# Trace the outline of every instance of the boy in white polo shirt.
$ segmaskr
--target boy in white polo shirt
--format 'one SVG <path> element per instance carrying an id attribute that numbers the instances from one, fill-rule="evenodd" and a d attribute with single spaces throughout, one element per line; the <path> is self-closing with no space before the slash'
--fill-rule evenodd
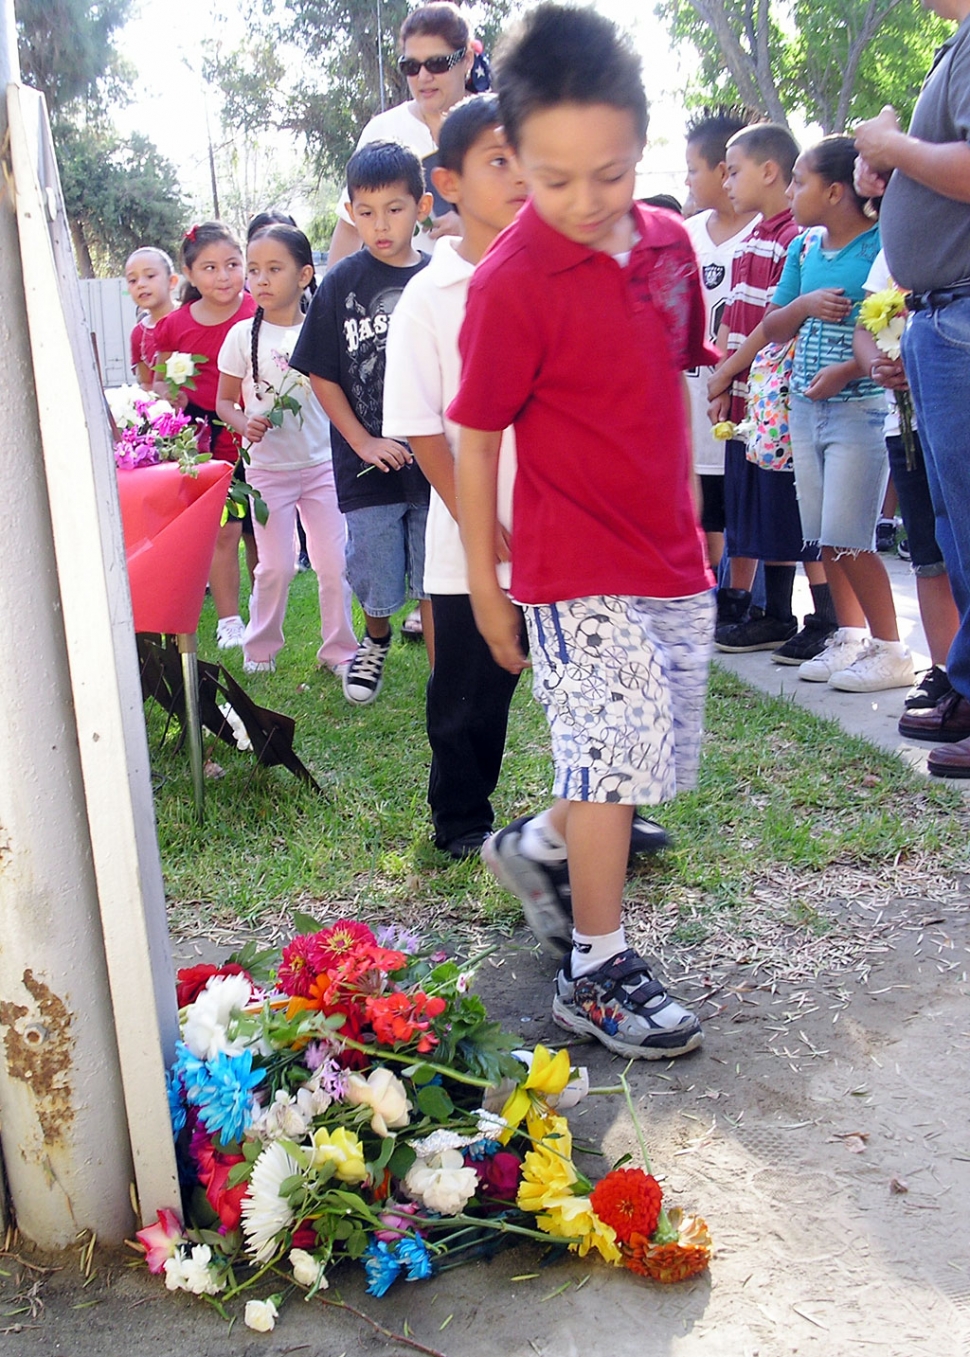
<path id="1" fill-rule="evenodd" d="M 458 336 L 464 315 L 468 281 L 487 248 L 523 204 L 527 195 L 499 128 L 497 99 L 492 94 L 467 98 L 449 112 L 442 125 L 434 184 L 440 194 L 459 208 L 463 237 L 444 236 L 437 242 L 429 267 L 406 287 L 398 303 L 386 350 L 383 427 L 384 437 L 405 438 L 432 488 L 425 547 L 425 591 L 432 600 L 436 642 L 435 661 L 427 692 L 427 727 L 432 756 L 428 793 L 437 847 L 457 860 L 477 855 L 494 824 L 490 798 L 498 779 L 505 745 L 508 711 L 518 678 L 497 665 L 476 627 L 470 603 L 465 559 L 456 519 L 454 463 L 458 430 L 443 412 L 458 390 L 460 375 Z M 508 430 L 501 449 L 499 515 L 508 533 L 515 466 L 513 436 Z M 507 563 L 507 536 L 496 547 Z M 504 585 L 508 585 L 508 564 L 504 566 Z"/>

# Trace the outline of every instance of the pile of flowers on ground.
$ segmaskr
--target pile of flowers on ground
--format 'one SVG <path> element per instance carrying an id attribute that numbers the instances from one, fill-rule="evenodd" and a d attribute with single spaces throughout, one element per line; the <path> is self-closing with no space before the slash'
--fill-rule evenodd
<path id="1" fill-rule="evenodd" d="M 106 398 L 119 434 L 114 450 L 117 468 L 129 470 L 169 461 L 178 462 L 181 472 L 196 476 L 198 464 L 210 460 L 210 431 L 206 423 L 196 421 L 164 400 L 151 394 L 136 386 L 126 386 L 106 391 Z"/>
<path id="2" fill-rule="evenodd" d="M 666 1211 L 635 1120 L 646 1169 L 618 1165 L 593 1187 L 576 1165 L 566 1110 L 589 1091 L 585 1070 L 572 1069 L 567 1050 L 519 1052 L 470 989 L 472 965 L 465 967 L 397 928 L 376 934 L 360 922 L 341 921 L 325 929 L 303 919 L 307 927 L 276 955 L 248 947 L 224 967 L 198 966 L 179 973 L 181 1036 L 170 1075 L 170 1102 L 183 1187 L 183 1218 L 168 1208 L 139 1236 L 151 1272 L 163 1273 L 168 1288 L 203 1295 L 220 1309 L 242 1290 L 275 1278 L 312 1296 L 326 1289 L 333 1265 L 346 1258 L 363 1264 L 370 1294 L 381 1297 L 397 1280 L 416 1281 L 524 1236 L 540 1239 L 662 1281 L 680 1280 L 706 1268 L 712 1247 L 704 1222 Z M 246 1324 L 271 1330 L 284 1294 L 279 1292 L 246 1305 Z M 624 1076 L 619 1087 L 634 1110 Z"/>

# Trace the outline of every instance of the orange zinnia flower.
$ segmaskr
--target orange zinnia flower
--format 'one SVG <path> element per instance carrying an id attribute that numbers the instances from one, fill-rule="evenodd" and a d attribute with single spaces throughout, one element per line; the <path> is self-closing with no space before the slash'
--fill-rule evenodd
<path id="1" fill-rule="evenodd" d="M 712 1240 L 706 1223 L 702 1218 L 685 1216 L 679 1208 L 674 1208 L 667 1213 L 671 1225 L 678 1230 L 678 1239 L 664 1244 L 652 1244 L 648 1238 L 635 1233 L 622 1249 L 624 1265 L 635 1272 L 663 1283 L 671 1283 L 684 1280 L 703 1271 L 708 1267 L 712 1252 Z"/>

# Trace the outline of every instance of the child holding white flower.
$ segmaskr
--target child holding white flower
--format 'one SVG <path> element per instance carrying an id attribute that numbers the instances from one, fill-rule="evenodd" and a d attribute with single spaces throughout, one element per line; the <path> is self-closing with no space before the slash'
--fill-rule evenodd
<path id="1" fill-rule="evenodd" d="M 910 651 L 899 639 L 894 602 L 886 568 L 874 550 L 875 527 L 888 479 L 883 433 L 885 402 L 880 388 L 859 366 L 852 350 L 855 321 L 867 276 L 880 248 L 879 230 L 854 186 L 855 147 L 852 137 L 829 136 L 797 158 L 788 192 L 794 218 L 804 232 L 790 243 L 784 270 L 762 324 L 768 340 L 783 344 L 797 336 L 790 396 L 790 429 L 798 505 L 805 543 L 819 544 L 839 626 L 820 654 L 799 666 L 799 677 L 851 693 L 909 687 L 915 679 Z"/>
<path id="2" fill-rule="evenodd" d="M 206 222 L 192 227 L 182 241 L 180 266 L 188 281 L 181 296 L 182 305 L 159 321 L 154 330 L 158 363 L 167 363 L 174 355 L 201 356 L 206 361 L 194 364 L 193 389 L 180 383 L 178 397 L 173 401 L 195 418 L 204 420 L 211 428 L 211 451 L 214 457 L 236 463 L 239 449 L 234 434 L 217 419 L 218 355 L 231 326 L 253 315 L 257 306 L 244 288 L 243 251 L 226 227 L 218 222 Z M 220 649 L 234 648 L 243 644 L 244 624 L 239 612 L 240 571 L 238 551 L 242 529 L 239 518 L 231 518 L 219 529 L 209 581 L 218 616 L 217 643 Z M 155 384 L 157 393 L 172 398 L 165 376 L 158 373 Z"/>
<path id="3" fill-rule="evenodd" d="M 248 481 L 262 496 L 270 512 L 266 524 L 254 523 L 258 557 L 243 648 L 245 672 L 272 672 L 284 639 L 282 627 L 291 580 L 296 572 L 294 538 L 297 508 L 306 530 L 309 557 L 318 581 L 322 636 L 316 663 L 339 674 L 357 652 L 351 617 L 351 596 L 345 573 L 346 523 L 337 503 L 327 419 L 305 376 L 288 365 L 303 324 L 302 298 L 315 289 L 311 247 L 304 233 L 293 226 L 276 223 L 255 232 L 247 248 L 247 268 L 251 292 L 258 305 L 255 316 L 241 321 L 228 332 L 218 357 L 219 381 L 216 408 L 220 419 L 244 438 L 249 447 Z"/>

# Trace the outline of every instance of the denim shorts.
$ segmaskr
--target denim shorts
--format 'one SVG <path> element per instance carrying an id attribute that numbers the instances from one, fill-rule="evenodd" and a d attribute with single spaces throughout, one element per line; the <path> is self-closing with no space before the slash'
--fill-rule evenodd
<path id="1" fill-rule="evenodd" d="M 429 506 L 404 503 L 394 503 L 351 510 L 346 513 L 347 533 L 347 578 L 365 613 L 373 617 L 387 617 L 398 611 L 409 598 L 426 598 L 423 589 L 425 534 Z"/>
<path id="2" fill-rule="evenodd" d="M 658 804 L 695 785 L 699 763 L 708 669 L 712 647 L 715 606 L 712 590 L 692 597 L 663 599 L 622 596 L 595 596 L 546 605 L 524 606 L 533 666 L 534 694 L 544 707 L 550 728 L 555 775 L 554 795 L 568 800 L 641 805 Z"/>
<path id="3" fill-rule="evenodd" d="M 886 406 L 883 394 L 864 399 L 813 401 L 795 394 L 791 395 L 790 423 L 796 494 L 805 542 L 848 551 L 873 551 L 876 524 L 884 498 L 889 472 L 884 436 Z"/>

